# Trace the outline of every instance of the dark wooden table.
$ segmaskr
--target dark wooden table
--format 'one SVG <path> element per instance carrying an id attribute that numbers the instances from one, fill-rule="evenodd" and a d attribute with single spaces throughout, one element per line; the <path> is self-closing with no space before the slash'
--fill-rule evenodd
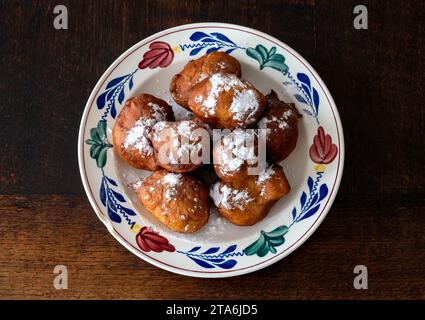
<path id="1" fill-rule="evenodd" d="M 227 298 L 351 299 L 388 298 L 404 299 L 425 298 L 425 212 L 424 143 L 425 5 L 424 1 L 407 1 L 397 4 L 387 1 L 167 1 L 10 1 L 0 0 L 0 160 L 0 298 L 74 299 L 87 298 L 133 299 L 184 298 L 222 299 Z M 173 274 L 154 267 L 134 256 L 112 238 L 93 212 L 82 187 L 77 162 L 77 134 L 81 115 L 91 90 L 108 66 L 126 49 L 143 38 L 169 27 L 200 21 L 230 22 L 255 28 L 277 37 L 301 53 L 317 70 L 332 93 L 341 115 L 346 141 L 346 160 L 343 180 L 336 200 L 326 219 L 314 235 L 295 253 L 262 271 L 234 278 L 213 280 L 190 278 Z M 67 264 L 69 271 L 69 290 L 58 291 L 52 286 L 54 265 Z M 53 9 L 56 4 L 65 4 L 69 11 L 69 30 L 56 31 L 53 27 Z M 353 29 L 353 9 L 356 4 L 365 4 L 369 12 L 369 30 Z M 353 289 L 353 268 L 361 263 L 369 269 L 369 290 Z"/>

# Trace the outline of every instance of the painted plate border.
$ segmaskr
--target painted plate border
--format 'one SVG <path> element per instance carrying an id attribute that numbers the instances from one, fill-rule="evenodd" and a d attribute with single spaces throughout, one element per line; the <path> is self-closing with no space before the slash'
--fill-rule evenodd
<path id="1" fill-rule="evenodd" d="M 305 59 L 294 50 L 277 39 L 257 30 L 232 24 L 218 23 L 195 23 L 180 26 L 168 29 L 155 34 L 137 43 L 118 57 L 102 76 L 94 88 L 89 98 L 82 116 L 79 133 L 78 142 L 78 154 L 80 173 L 84 187 L 90 202 L 98 217 L 105 225 L 114 238 L 130 251 L 142 259 L 160 268 L 176 273 L 189 276 L 209 278 L 228 277 L 240 275 L 252 272 L 266 267 L 276 262 L 290 254 L 306 241 L 322 222 L 329 210 L 336 196 L 341 181 L 344 164 L 345 150 L 343 131 L 339 115 L 334 101 L 329 91 L 324 83 L 317 73 Z M 88 182 L 84 160 L 84 155 L 86 124 L 89 113 L 94 100 L 107 79 L 117 66 L 136 50 L 140 47 L 161 37 L 180 31 L 206 28 L 228 29 L 245 32 L 262 38 L 291 53 L 295 58 L 301 62 L 314 78 L 314 79 L 321 88 L 329 103 L 335 121 L 338 138 L 338 150 L 337 154 L 338 162 L 336 178 L 324 205 L 316 219 L 302 236 L 290 246 L 268 258 L 249 266 L 237 269 L 207 271 L 182 268 L 164 262 L 143 252 L 123 237 L 106 217 L 96 201 L 92 191 Z M 284 231 L 277 230 L 278 236 Z"/>

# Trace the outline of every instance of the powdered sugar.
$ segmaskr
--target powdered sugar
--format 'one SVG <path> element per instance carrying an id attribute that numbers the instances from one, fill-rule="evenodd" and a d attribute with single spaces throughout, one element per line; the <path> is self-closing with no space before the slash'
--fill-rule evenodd
<path id="1" fill-rule="evenodd" d="M 147 156 L 151 156 L 153 153 L 153 149 L 150 142 L 146 137 L 149 132 L 154 125 L 159 121 L 166 119 L 166 115 L 162 109 L 159 105 L 155 103 L 149 102 L 148 105 L 151 109 L 151 117 L 148 118 L 144 117 L 139 118 L 135 123 L 135 125 L 127 131 L 127 134 L 124 143 L 124 148 L 127 149 L 131 147 L 134 147 L 144 155 Z"/>
<path id="2" fill-rule="evenodd" d="M 234 119 L 238 120 L 238 121 L 242 122 L 246 120 L 248 124 L 254 123 L 255 119 L 253 116 L 257 111 L 259 107 L 259 103 L 256 95 L 253 89 L 247 89 L 240 91 L 235 91 L 234 97 L 231 105 L 230 110 L 234 115 Z"/>
<path id="3" fill-rule="evenodd" d="M 165 151 L 162 155 L 167 158 L 160 158 L 160 162 L 165 163 L 165 160 L 172 164 L 183 164 L 196 163 L 201 160 L 199 156 L 204 144 L 209 142 L 209 134 L 207 130 L 201 126 L 199 122 L 191 120 L 184 120 L 177 122 L 159 122 L 154 127 L 154 144 L 155 141 L 167 143 Z"/>
<path id="4" fill-rule="evenodd" d="M 211 89 L 207 98 L 203 101 L 202 106 L 207 113 L 211 115 L 215 115 L 217 102 L 217 98 L 220 93 L 224 91 L 227 91 L 237 86 L 245 86 L 241 80 L 237 77 L 233 75 L 225 75 L 218 73 L 211 75 L 209 81 L 211 85 Z"/>
<path id="5" fill-rule="evenodd" d="M 250 130 L 236 129 L 231 133 L 223 137 L 221 145 L 215 155 L 219 157 L 218 161 L 214 161 L 220 166 L 220 170 L 224 173 L 231 173 L 240 169 L 243 164 L 253 165 L 253 164 L 257 163 L 257 158 L 255 152 L 255 145 L 254 143 L 255 135 L 254 131 Z"/>
<path id="6" fill-rule="evenodd" d="M 246 84 L 235 75 L 228 75 L 217 73 L 212 75 L 209 79 L 211 85 L 211 89 L 208 96 L 204 100 L 202 96 L 195 96 L 195 103 L 202 103 L 202 108 L 208 115 L 215 115 L 216 111 L 217 101 L 218 96 L 224 91 L 234 90 L 234 96 L 230 110 L 234 115 L 235 119 L 242 122 L 258 109 L 259 105 L 258 100 L 253 90 L 248 88 Z"/>
<path id="7" fill-rule="evenodd" d="M 167 184 L 168 184 L 168 188 L 166 190 L 164 194 L 165 199 L 168 201 L 172 200 L 176 200 L 177 192 L 177 188 L 181 183 L 182 175 L 180 174 L 173 173 L 169 173 L 163 177 L 163 182 Z M 165 204 L 163 203 L 162 207 L 164 208 Z"/>
<path id="8" fill-rule="evenodd" d="M 153 154 L 153 149 L 149 141 L 146 137 L 146 135 L 149 129 L 154 123 L 155 120 L 151 119 L 144 119 L 142 118 L 136 121 L 135 126 L 128 130 L 127 133 L 124 144 L 124 148 L 127 149 L 130 147 L 133 147 L 140 151 L 142 154 L 148 156 Z"/>
<path id="9" fill-rule="evenodd" d="M 265 195 L 266 191 L 266 187 L 264 183 L 272 178 L 272 177 L 275 173 L 273 166 L 270 166 L 268 167 L 258 175 L 257 182 L 256 180 L 257 185 L 261 186 L 261 191 L 260 195 L 263 196 Z"/>
<path id="10" fill-rule="evenodd" d="M 210 195 L 214 202 L 217 207 L 223 207 L 224 209 L 231 210 L 236 208 L 242 210 L 246 208 L 249 203 L 253 201 L 253 199 L 249 193 L 247 189 L 236 189 L 232 188 L 227 185 L 217 182 L 211 187 L 210 191 Z"/>
<path id="11" fill-rule="evenodd" d="M 174 187 L 178 186 L 180 184 L 182 176 L 181 174 L 172 173 L 168 173 L 168 174 L 164 176 L 163 181 L 168 184 L 170 185 L 168 186 Z"/>
<path id="12" fill-rule="evenodd" d="M 290 117 L 294 115 L 294 114 L 293 110 L 289 109 L 282 113 L 282 114 L 279 118 L 274 115 L 270 118 L 264 117 L 258 122 L 258 128 L 262 129 L 266 129 L 267 128 L 269 123 L 276 123 L 278 124 L 278 128 L 282 129 L 286 129 L 290 127 L 288 121 Z"/>

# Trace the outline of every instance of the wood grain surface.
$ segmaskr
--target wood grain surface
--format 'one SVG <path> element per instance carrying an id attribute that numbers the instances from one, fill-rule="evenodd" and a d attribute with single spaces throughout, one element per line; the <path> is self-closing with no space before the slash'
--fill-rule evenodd
<path id="1" fill-rule="evenodd" d="M 288 1 L 119 1 L 109 0 L 17 1 L 0 0 L 0 7 L 0 208 L 0 299 L 186 299 L 316 299 L 425 299 L 425 181 L 424 174 L 425 92 L 423 85 L 425 78 L 425 3 L 421 1 L 392 2 L 388 1 L 292 0 Z M 207 21 L 228 22 L 255 28 L 276 37 L 291 46 L 309 61 L 325 81 L 337 104 L 343 125 L 346 142 L 346 161 L 342 184 L 334 205 L 318 230 L 299 250 L 272 266 L 251 274 L 229 279 L 194 279 L 160 270 L 137 258 L 115 241 L 93 212 L 81 185 L 77 157 L 77 136 L 80 119 L 89 94 L 99 78 L 111 63 L 130 46 L 153 33 L 181 24 Z M 59 264 L 67 265 L 69 270 L 69 290 L 58 291 L 53 288 L 53 267 Z M 69 30 L 54 30 L 53 25 L 53 9 L 56 4 L 65 4 L 69 11 Z M 353 288 L 353 267 L 359 264 L 367 265 L 369 272 L 369 289 L 358 291 Z M 365 4 L 369 12 L 369 30 L 353 29 L 353 9 L 356 4 Z"/>

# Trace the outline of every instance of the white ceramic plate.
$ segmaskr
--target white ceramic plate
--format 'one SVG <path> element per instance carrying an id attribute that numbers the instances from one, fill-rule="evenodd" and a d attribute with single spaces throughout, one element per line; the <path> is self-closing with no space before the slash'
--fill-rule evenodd
<path id="1" fill-rule="evenodd" d="M 111 233 L 122 245 L 144 260 L 166 270 L 185 275 L 199 277 L 230 277 L 259 270 L 280 260 L 300 246 L 314 232 L 328 212 L 336 195 L 342 175 L 344 159 L 344 142 L 342 128 L 337 109 L 330 93 L 316 72 L 298 53 L 282 42 L 259 31 L 236 25 L 217 23 L 199 23 L 185 25 L 162 31 L 139 42 L 120 56 L 108 69 L 94 88 L 87 103 L 81 122 L 78 145 L 79 166 L 84 187 L 95 212 Z M 230 224 L 213 212 L 206 226 L 195 234 L 180 234 L 171 231 L 154 219 L 136 200 L 135 194 L 127 185 L 140 177 L 147 176 L 149 172 L 129 167 L 116 156 L 111 143 L 111 134 L 115 119 L 126 99 L 143 92 L 152 94 L 164 99 L 173 106 L 177 118 L 185 118 L 186 112 L 172 101 L 168 89 L 171 78 L 189 61 L 213 50 L 226 51 L 239 60 L 242 66 L 242 76 L 266 95 L 273 88 L 284 101 L 295 103 L 303 117 L 300 123 L 298 143 L 294 152 L 284 161 L 283 166 L 292 189 L 290 193 L 276 204 L 265 219 L 251 227 L 240 227 Z M 145 59 L 144 54 L 152 49 L 160 53 L 156 60 Z M 137 245 L 139 239 L 148 239 L 149 247 Z"/>

